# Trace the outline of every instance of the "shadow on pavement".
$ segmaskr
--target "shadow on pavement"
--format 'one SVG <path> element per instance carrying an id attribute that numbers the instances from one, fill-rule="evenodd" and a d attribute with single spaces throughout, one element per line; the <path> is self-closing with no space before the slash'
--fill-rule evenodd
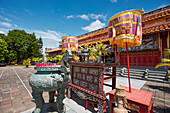
<path id="1" fill-rule="evenodd" d="M 86 105 L 86 101 L 77 96 L 76 93 L 73 92 L 72 95 L 72 100 L 73 100 L 78 104 L 84 107 L 85 110 Z M 87 109 L 93 113 L 93 106 L 90 104 L 89 103 Z M 107 98 L 106 103 L 107 101 L 106 113 L 109 113 L 109 102 Z M 95 107 L 97 108 L 96 104 Z M 97 111 L 94 112 L 97 113 Z"/>
<path id="2" fill-rule="evenodd" d="M 170 108 L 166 107 L 165 108 L 160 106 L 155 106 L 153 109 L 153 113 L 170 113 Z"/>
<path id="3" fill-rule="evenodd" d="M 146 85 L 150 88 L 155 89 L 168 93 L 170 93 L 170 87 L 157 86 L 151 85 Z"/>

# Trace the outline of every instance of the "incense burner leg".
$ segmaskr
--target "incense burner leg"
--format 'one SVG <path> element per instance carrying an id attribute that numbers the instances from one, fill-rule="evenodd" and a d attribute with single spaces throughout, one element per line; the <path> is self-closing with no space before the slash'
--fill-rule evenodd
<path id="1" fill-rule="evenodd" d="M 33 99 L 31 99 L 35 102 L 36 106 L 35 111 L 34 109 L 33 113 L 40 113 L 42 109 L 44 101 L 43 96 L 42 98 L 42 93 L 44 92 L 40 91 L 39 91 L 32 89 L 32 93 Z"/>
<path id="2" fill-rule="evenodd" d="M 49 102 L 52 103 L 54 102 L 54 99 L 55 91 L 51 91 L 50 93 L 49 91 Z"/>
<path id="3" fill-rule="evenodd" d="M 65 98 L 65 94 L 66 84 L 65 86 L 61 88 L 58 90 L 57 91 L 58 95 L 57 96 L 57 101 L 56 101 L 58 113 L 66 113 L 65 109 L 64 108 L 63 99 Z"/>

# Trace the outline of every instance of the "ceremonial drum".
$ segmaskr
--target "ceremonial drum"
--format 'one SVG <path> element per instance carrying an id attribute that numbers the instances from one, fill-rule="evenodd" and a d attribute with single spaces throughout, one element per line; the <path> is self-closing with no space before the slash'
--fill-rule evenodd
<path id="1" fill-rule="evenodd" d="M 114 38 L 113 39 L 112 45 L 117 44 L 118 48 L 119 47 L 125 48 L 126 47 L 126 43 L 128 43 L 128 47 L 133 47 L 141 45 L 142 35 L 142 21 L 141 19 L 142 11 L 138 10 L 128 10 L 117 14 L 110 18 L 108 22 L 108 35 L 110 38 Z"/>

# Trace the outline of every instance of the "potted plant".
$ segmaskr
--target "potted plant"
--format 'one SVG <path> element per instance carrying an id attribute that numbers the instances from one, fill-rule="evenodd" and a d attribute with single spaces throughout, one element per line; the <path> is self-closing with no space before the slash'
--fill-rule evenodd
<path id="1" fill-rule="evenodd" d="M 24 60 L 23 65 L 24 65 L 28 68 L 30 64 L 30 60 L 31 61 L 29 57 L 28 59 Z"/>
<path id="2" fill-rule="evenodd" d="M 92 55 L 89 57 L 90 62 L 94 62 L 93 63 L 97 61 L 95 57 Z"/>
<path id="3" fill-rule="evenodd" d="M 53 58 L 51 57 L 46 57 L 48 63 L 49 61 L 52 62 L 53 60 Z"/>
<path id="4" fill-rule="evenodd" d="M 103 54 L 104 56 L 104 64 L 105 62 L 105 56 L 108 55 L 109 51 L 107 50 L 110 48 L 107 48 L 107 45 L 102 43 L 101 39 L 98 44 L 96 41 L 96 45 L 92 47 L 95 48 L 96 52 L 97 50 L 98 56 L 98 63 L 101 63 L 102 58 L 101 58 Z"/>
<path id="5" fill-rule="evenodd" d="M 78 62 L 80 58 L 76 55 L 74 59 L 75 59 L 76 62 Z"/>
<path id="6" fill-rule="evenodd" d="M 58 60 L 58 64 L 61 64 L 61 62 L 63 55 L 58 55 L 53 59 Z"/>

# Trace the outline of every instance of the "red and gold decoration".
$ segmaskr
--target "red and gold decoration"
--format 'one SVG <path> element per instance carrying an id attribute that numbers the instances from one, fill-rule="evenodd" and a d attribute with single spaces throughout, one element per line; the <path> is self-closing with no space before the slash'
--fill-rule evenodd
<path id="1" fill-rule="evenodd" d="M 130 76 L 129 69 L 129 62 L 128 47 L 135 47 L 141 45 L 142 37 L 142 21 L 141 17 L 142 15 L 142 11 L 138 10 L 128 10 L 119 13 L 110 18 L 108 22 L 108 34 L 109 38 L 113 38 L 112 44 L 110 45 L 117 45 L 117 47 L 126 48 L 127 52 L 127 60 L 128 68 L 129 86 L 129 92 L 131 92 Z"/>
<path id="2" fill-rule="evenodd" d="M 71 52 L 75 52 L 78 51 L 78 39 L 76 37 L 72 36 L 66 36 L 62 37 L 62 53 L 64 53 L 67 49 L 71 51 Z"/>

